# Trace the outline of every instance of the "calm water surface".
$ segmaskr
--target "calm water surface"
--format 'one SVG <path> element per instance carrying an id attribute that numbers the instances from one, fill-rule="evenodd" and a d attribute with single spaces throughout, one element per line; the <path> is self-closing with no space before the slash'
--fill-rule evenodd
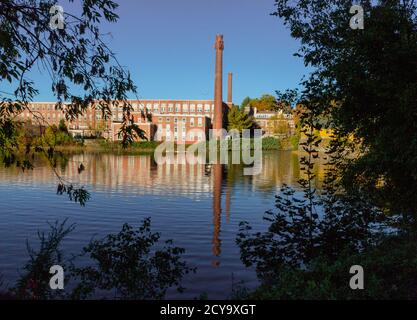
<path id="1" fill-rule="evenodd" d="M 36 244 L 38 230 L 48 230 L 47 222 L 66 219 L 71 223 L 76 223 L 76 230 L 65 239 L 63 246 L 65 253 L 76 254 L 93 238 L 100 238 L 110 233 L 118 233 L 125 222 L 137 226 L 145 217 L 152 217 L 152 231 L 161 233 L 163 240 L 173 239 L 175 245 L 185 248 L 184 259 L 192 266 L 197 267 L 197 273 L 187 275 L 183 282 L 186 291 L 180 294 L 173 290 L 169 291 L 167 298 L 194 298 L 205 292 L 210 299 L 229 298 L 233 283 L 243 281 L 247 287 L 255 287 L 256 276 L 253 270 L 246 268 L 241 262 L 235 240 L 240 221 L 249 221 L 255 229 L 264 230 L 268 225 L 262 220 L 265 211 L 273 208 L 275 194 L 284 183 L 295 186 L 300 174 L 297 155 L 289 152 L 264 153 L 262 174 L 255 176 L 244 176 L 242 166 L 166 165 L 157 166 L 150 155 L 79 154 L 70 156 L 68 162 L 57 170 L 68 180 L 85 186 L 92 196 L 85 208 L 70 202 L 65 197 L 56 195 L 57 180 L 49 167 L 43 163 L 36 164 L 34 171 L 24 172 L 14 168 L 0 168 L 0 271 L 5 285 L 12 286 L 27 259 L 26 241 Z M 77 169 L 82 162 L 86 169 L 79 175 Z"/>

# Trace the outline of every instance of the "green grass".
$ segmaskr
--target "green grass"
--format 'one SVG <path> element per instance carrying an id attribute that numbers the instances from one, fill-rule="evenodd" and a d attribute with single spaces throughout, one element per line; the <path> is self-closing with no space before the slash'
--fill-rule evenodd
<path id="1" fill-rule="evenodd" d="M 267 137 L 267 138 L 262 139 L 262 149 L 266 151 L 275 150 L 282 150 L 282 146 L 281 141 L 275 138 L 271 137 Z"/>
<path id="2" fill-rule="evenodd" d="M 146 141 L 134 142 L 126 148 L 123 148 L 119 142 L 115 141 L 108 141 L 104 139 L 98 139 L 94 140 L 86 140 L 85 146 L 79 146 L 88 150 L 115 152 L 153 152 L 160 144 L 160 142 L 154 141 Z M 267 137 L 262 139 L 262 150 L 265 151 L 298 150 L 298 138 L 294 136 L 289 138 L 279 139 L 272 137 Z M 253 139 L 249 139 L 249 147 L 251 151 L 255 147 Z M 233 151 L 232 141 L 228 141 L 228 145 L 227 147 L 229 151 Z M 186 145 L 187 149 L 193 145 Z M 177 150 L 178 145 L 175 145 L 175 150 Z M 209 148 L 209 144 L 207 141 L 207 149 Z M 243 149 L 242 144 L 241 145 L 241 149 Z M 220 149 L 219 143 L 218 148 Z"/>

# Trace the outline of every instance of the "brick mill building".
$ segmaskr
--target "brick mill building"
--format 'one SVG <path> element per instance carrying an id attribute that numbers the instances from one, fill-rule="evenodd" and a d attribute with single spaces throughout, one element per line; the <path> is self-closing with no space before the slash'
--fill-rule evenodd
<path id="1" fill-rule="evenodd" d="M 215 87 L 213 100 L 129 100 L 133 108 L 132 116 L 134 122 L 144 131 L 148 139 L 157 141 L 170 140 L 180 143 L 189 143 L 205 140 L 210 129 L 223 129 L 227 112 L 232 105 L 232 74 L 228 73 L 228 89 L 227 102 L 223 101 L 222 87 L 223 83 L 223 56 L 224 44 L 222 35 L 217 35 L 214 47 L 216 51 L 215 72 Z M 35 102 L 30 104 L 28 110 L 19 115 L 20 121 L 30 121 L 33 125 L 49 126 L 54 125 L 58 126 L 61 120 L 65 120 L 68 129 L 75 136 L 91 136 L 99 133 L 104 137 L 114 141 L 119 139 L 118 133 L 122 124 L 123 118 L 122 107 L 112 106 L 112 118 L 103 119 L 102 111 L 96 109 L 92 106 L 82 115 L 75 120 L 70 122 L 66 121 L 62 110 L 57 110 L 55 102 Z"/>

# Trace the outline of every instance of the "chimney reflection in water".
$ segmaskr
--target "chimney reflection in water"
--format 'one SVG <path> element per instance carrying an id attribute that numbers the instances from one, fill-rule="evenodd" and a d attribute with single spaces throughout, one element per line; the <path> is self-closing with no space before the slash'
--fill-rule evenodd
<path id="1" fill-rule="evenodd" d="M 215 163 L 217 164 L 213 164 L 212 170 L 213 192 L 213 227 L 214 227 L 212 244 L 213 244 L 212 248 L 212 252 L 215 257 L 220 256 L 221 252 L 221 241 L 219 237 L 220 236 L 221 222 L 221 210 L 222 212 L 221 203 L 223 169 L 221 164 Z M 213 266 L 217 267 L 220 265 L 220 261 L 216 260 L 213 260 Z"/>

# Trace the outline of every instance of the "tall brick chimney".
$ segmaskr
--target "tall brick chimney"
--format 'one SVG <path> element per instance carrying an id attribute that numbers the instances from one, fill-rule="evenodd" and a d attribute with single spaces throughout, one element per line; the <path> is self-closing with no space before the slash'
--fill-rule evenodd
<path id="1" fill-rule="evenodd" d="M 217 35 L 215 45 L 216 55 L 215 78 L 214 106 L 214 118 L 213 129 L 218 130 L 222 129 L 223 125 L 223 104 L 222 87 L 223 83 L 222 79 L 223 67 L 223 54 L 224 46 L 223 35 Z"/>
<path id="2" fill-rule="evenodd" d="M 232 87 L 233 78 L 233 74 L 231 73 L 229 73 L 228 76 L 228 97 L 227 102 L 229 106 L 231 106 L 233 102 Z"/>

